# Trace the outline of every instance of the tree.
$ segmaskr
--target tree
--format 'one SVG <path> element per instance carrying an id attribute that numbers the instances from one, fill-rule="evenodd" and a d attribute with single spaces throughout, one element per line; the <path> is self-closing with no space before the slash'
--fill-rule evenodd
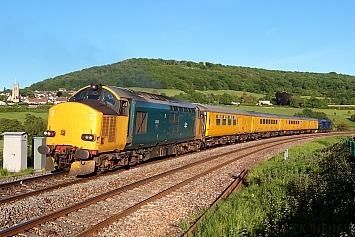
<path id="1" fill-rule="evenodd" d="M 302 111 L 302 113 L 295 113 L 294 116 L 301 117 L 318 118 L 327 118 L 326 114 L 323 112 L 315 112 L 308 108 Z"/>
<path id="2" fill-rule="evenodd" d="M 290 105 L 290 100 L 292 96 L 293 95 L 286 92 L 282 92 L 278 91 L 275 95 L 276 99 L 276 104 L 279 105 L 283 106 Z"/>
<path id="3" fill-rule="evenodd" d="M 229 105 L 231 105 L 233 101 L 233 96 L 227 93 L 225 93 L 220 97 L 219 102 L 220 104 Z"/>
<path id="4" fill-rule="evenodd" d="M 191 99 L 192 101 L 190 102 L 201 103 L 207 103 L 207 98 L 205 94 L 200 92 L 192 92 L 191 95 Z"/>
<path id="5" fill-rule="evenodd" d="M 314 97 L 312 97 L 307 101 L 306 106 L 306 107 L 311 108 L 322 108 L 327 107 L 327 103 L 323 100 L 320 100 Z"/>
<path id="6" fill-rule="evenodd" d="M 24 128 L 30 138 L 32 138 L 38 136 L 42 136 L 43 132 L 46 128 L 46 121 L 40 117 L 37 117 L 31 114 L 26 114 L 24 125 Z"/>
<path id="7" fill-rule="evenodd" d="M 300 97 L 298 95 L 297 97 L 293 96 L 292 98 L 291 96 L 290 105 L 291 107 L 296 108 L 303 107 L 302 101 Z"/>
<path id="8" fill-rule="evenodd" d="M 25 131 L 24 127 L 21 122 L 17 121 L 19 120 L 13 119 L 1 118 L 0 121 L 0 137 L 2 138 L 1 134 L 5 132 L 23 132 Z"/>
<path id="9" fill-rule="evenodd" d="M 240 99 L 241 101 L 241 103 L 246 104 L 254 104 L 259 100 L 255 97 L 250 95 L 247 95 L 247 94 L 244 90 L 243 94 Z"/>
<path id="10" fill-rule="evenodd" d="M 23 89 L 20 89 L 20 95 L 25 96 L 30 98 L 34 98 L 35 97 L 33 91 L 27 88 Z"/>

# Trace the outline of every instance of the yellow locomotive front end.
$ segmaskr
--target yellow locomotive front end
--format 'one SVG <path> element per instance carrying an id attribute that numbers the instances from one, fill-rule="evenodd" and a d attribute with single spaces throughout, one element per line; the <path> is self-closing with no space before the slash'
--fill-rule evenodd
<path id="1" fill-rule="evenodd" d="M 71 102 L 67 103 L 59 104 L 52 107 L 49 112 L 48 123 L 48 131 L 54 131 L 56 136 L 47 136 L 47 145 L 52 146 L 60 144 L 67 145 L 74 145 L 78 147 L 89 150 L 99 150 L 99 142 L 97 138 L 100 137 L 101 131 L 100 132 L 102 121 L 102 114 L 87 105 L 75 102 Z"/>
<path id="2" fill-rule="evenodd" d="M 76 170 L 83 174 L 93 172 L 95 167 L 95 162 L 92 160 L 84 161 L 99 151 L 100 147 L 100 142 L 99 140 L 101 132 L 100 130 L 102 122 L 102 114 L 87 105 L 76 102 L 70 102 L 53 106 L 49 112 L 47 130 L 43 133 L 47 137 L 46 142 L 47 146 L 52 152 L 47 156 L 46 167 L 47 170 L 54 170 L 56 165 L 58 169 L 69 169 L 72 164 L 76 168 L 70 171 Z M 80 159 L 80 162 L 84 164 L 79 166 L 74 163 L 76 158 Z M 82 170 L 84 166 L 86 170 Z"/>
<path id="3" fill-rule="evenodd" d="M 52 171 L 56 169 L 61 170 L 69 170 L 72 175 L 83 175 L 95 172 L 95 167 L 101 165 L 99 158 L 101 154 L 116 150 L 123 150 L 126 144 L 128 116 L 120 116 L 115 108 L 100 101 L 101 95 L 96 98 L 92 100 L 88 99 L 68 102 L 56 105 L 50 108 L 48 116 L 48 123 L 47 130 L 43 132 L 46 137 L 46 146 L 39 147 L 39 152 L 43 154 L 47 154 L 46 169 Z M 117 104 L 120 102 L 115 96 Z M 90 91 L 90 88 L 85 89 Z"/>

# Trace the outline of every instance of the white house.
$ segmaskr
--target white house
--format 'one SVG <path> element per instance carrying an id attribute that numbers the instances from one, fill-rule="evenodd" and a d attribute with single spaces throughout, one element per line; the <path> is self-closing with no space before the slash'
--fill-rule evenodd
<path id="1" fill-rule="evenodd" d="M 257 103 L 259 104 L 255 104 L 260 106 L 265 105 L 272 105 L 272 103 L 270 101 L 266 100 L 262 100 Z"/>

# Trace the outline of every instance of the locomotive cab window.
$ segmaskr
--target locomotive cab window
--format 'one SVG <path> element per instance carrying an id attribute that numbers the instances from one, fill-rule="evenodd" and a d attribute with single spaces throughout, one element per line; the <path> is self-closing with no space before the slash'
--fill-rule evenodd
<path id="1" fill-rule="evenodd" d="M 113 107 L 114 107 L 117 101 L 116 97 L 109 91 L 108 90 L 104 90 L 103 97 L 103 102 L 105 102 L 109 105 Z"/>
<path id="2" fill-rule="evenodd" d="M 101 89 L 97 90 L 93 90 L 92 89 L 88 90 L 88 92 L 87 99 L 92 100 L 100 100 Z"/>
<path id="3" fill-rule="evenodd" d="M 111 92 L 101 87 L 89 87 L 80 91 L 70 98 L 69 101 L 77 101 L 90 100 L 94 100 L 102 102 L 113 107 L 116 107 L 118 103 L 118 100 L 115 95 Z"/>
<path id="4" fill-rule="evenodd" d="M 125 100 L 121 100 L 120 108 L 119 111 L 120 109 L 120 114 L 123 115 L 127 116 L 129 111 L 129 105 L 128 101 Z"/>
<path id="5" fill-rule="evenodd" d="M 81 101 L 85 99 L 86 97 L 86 96 L 88 89 L 85 89 L 79 92 L 69 99 L 69 101 Z"/>

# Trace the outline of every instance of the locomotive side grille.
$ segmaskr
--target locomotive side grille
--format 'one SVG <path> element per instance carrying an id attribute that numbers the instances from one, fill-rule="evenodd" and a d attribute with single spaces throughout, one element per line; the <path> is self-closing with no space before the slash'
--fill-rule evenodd
<path id="1" fill-rule="evenodd" d="M 108 142 L 115 142 L 116 138 L 115 140 L 116 136 L 116 117 L 110 117 L 109 135 L 109 139 Z"/>
<path id="2" fill-rule="evenodd" d="M 103 119 L 102 136 L 108 137 L 108 142 L 115 142 L 116 140 L 116 117 L 113 117 L 105 116 Z"/>
<path id="3" fill-rule="evenodd" d="M 104 117 L 103 120 L 102 135 L 103 136 L 108 136 L 109 134 L 109 117 Z"/>

